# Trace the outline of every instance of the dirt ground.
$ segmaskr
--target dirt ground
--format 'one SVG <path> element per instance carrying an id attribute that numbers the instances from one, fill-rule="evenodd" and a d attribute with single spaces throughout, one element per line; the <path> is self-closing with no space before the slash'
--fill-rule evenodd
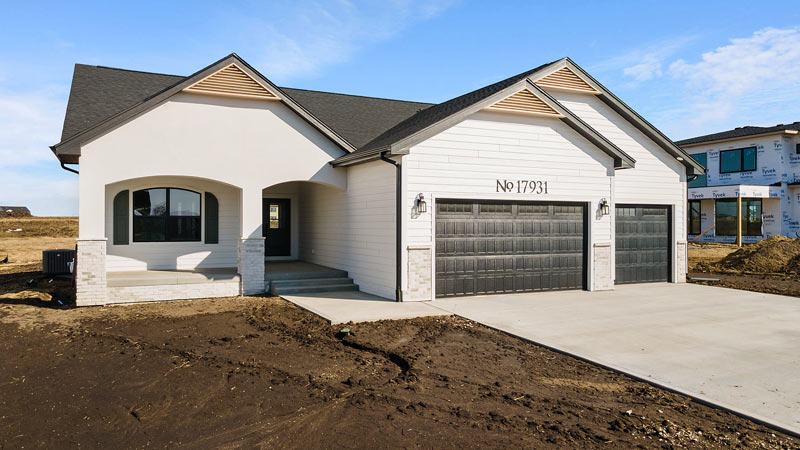
<path id="1" fill-rule="evenodd" d="M 694 283 L 768 293 L 800 297 L 800 240 L 777 236 L 761 241 L 756 244 L 745 245 L 741 249 L 733 244 L 720 244 L 712 243 L 688 244 L 689 281 Z"/>
<path id="2" fill-rule="evenodd" d="M 280 299 L 248 297 L 60 310 L 8 300 L 0 306 L 0 448 L 414 448 L 517 447 L 540 448 L 800 448 L 800 441 L 735 416 L 464 320 L 452 317 L 380 322 L 350 325 L 351 335 L 340 339 L 336 328 Z"/>
<path id="3" fill-rule="evenodd" d="M 42 276 L 37 257 L 6 267 L 0 278 L 0 449 L 61 448 L 421 448 L 510 447 L 541 448 L 741 448 L 800 449 L 800 441 L 726 412 L 695 403 L 688 399 L 456 317 L 444 317 L 350 325 L 347 337 L 321 319 L 278 298 L 247 297 L 86 308 L 71 308 L 72 285 L 69 279 Z M 0 231 L 0 248 L 15 248 L 13 256 L 52 247 L 37 234 L 49 229 L 71 229 L 36 221 L 43 229 L 13 244 Z"/>

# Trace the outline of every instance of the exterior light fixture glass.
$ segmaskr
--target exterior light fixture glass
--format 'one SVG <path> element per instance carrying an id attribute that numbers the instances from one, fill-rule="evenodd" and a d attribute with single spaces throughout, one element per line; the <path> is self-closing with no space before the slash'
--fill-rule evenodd
<path id="1" fill-rule="evenodd" d="M 606 199 L 604 198 L 600 201 L 599 205 L 602 215 L 609 215 L 610 213 L 610 207 Z"/>
<path id="2" fill-rule="evenodd" d="M 424 196 L 421 192 L 416 196 L 415 203 L 415 208 L 417 213 L 419 214 L 427 212 L 427 206 L 425 201 Z"/>

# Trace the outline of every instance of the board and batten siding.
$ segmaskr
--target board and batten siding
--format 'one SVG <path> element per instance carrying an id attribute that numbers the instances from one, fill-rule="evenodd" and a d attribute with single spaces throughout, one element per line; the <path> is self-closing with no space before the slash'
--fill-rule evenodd
<path id="1" fill-rule="evenodd" d="M 648 204 L 671 205 L 673 209 L 673 243 L 686 240 L 686 214 L 688 206 L 687 199 L 686 173 L 684 165 L 646 136 L 594 95 L 567 93 L 553 90 L 549 92 L 560 102 L 584 121 L 636 160 L 635 168 L 619 170 L 615 172 L 613 203 L 618 204 Z"/>
<path id="2" fill-rule="evenodd" d="M 602 198 L 610 199 L 614 172 L 612 159 L 558 119 L 497 112 L 481 111 L 439 134 L 411 148 L 409 154 L 403 157 L 408 208 L 413 207 L 416 196 L 421 192 L 431 204 L 426 214 L 410 214 L 407 220 L 407 246 L 428 245 L 434 248 L 435 199 L 461 198 L 466 199 L 541 201 L 559 201 L 589 203 L 589 285 L 592 289 L 593 244 L 612 242 L 610 217 L 597 215 L 598 204 Z M 534 180 L 548 183 L 548 194 L 538 194 L 497 191 L 497 180 L 509 180 L 516 184 L 516 180 Z"/>
<path id="3" fill-rule="evenodd" d="M 205 180 L 182 177 L 151 177 L 111 184 L 106 187 L 105 226 L 107 241 L 106 267 L 108 272 L 143 270 L 157 270 L 237 267 L 237 248 L 240 231 L 239 213 L 240 195 L 239 190 L 230 186 Z M 132 222 L 132 193 L 137 190 L 160 187 L 171 187 L 191 190 L 201 193 L 201 242 L 134 242 Z M 113 245 L 113 200 L 117 193 L 126 189 L 130 191 L 128 213 L 130 239 L 128 245 Z M 205 244 L 205 195 L 206 191 L 217 197 L 219 205 L 219 242 L 215 244 Z"/>
<path id="4" fill-rule="evenodd" d="M 349 167 L 347 189 L 343 190 L 314 183 L 303 183 L 300 200 L 300 256 L 302 260 L 346 271 L 362 291 L 387 298 L 394 298 L 395 284 L 395 168 L 388 163 L 377 161 Z"/>

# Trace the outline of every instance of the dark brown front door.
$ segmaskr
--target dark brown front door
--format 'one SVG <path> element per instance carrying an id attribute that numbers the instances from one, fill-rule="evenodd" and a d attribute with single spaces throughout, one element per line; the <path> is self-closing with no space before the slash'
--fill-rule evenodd
<path id="1" fill-rule="evenodd" d="M 291 256 L 291 242 L 290 199 L 277 199 L 265 198 L 263 201 L 263 233 L 265 238 L 265 256 Z"/>

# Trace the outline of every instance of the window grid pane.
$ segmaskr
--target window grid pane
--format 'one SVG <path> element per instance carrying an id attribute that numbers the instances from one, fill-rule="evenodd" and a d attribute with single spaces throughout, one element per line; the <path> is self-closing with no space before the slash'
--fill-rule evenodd
<path id="1" fill-rule="evenodd" d="M 171 241 L 176 242 L 201 241 L 201 195 L 196 192 L 174 188 L 154 188 L 133 192 L 133 242 L 160 242 Z"/>

